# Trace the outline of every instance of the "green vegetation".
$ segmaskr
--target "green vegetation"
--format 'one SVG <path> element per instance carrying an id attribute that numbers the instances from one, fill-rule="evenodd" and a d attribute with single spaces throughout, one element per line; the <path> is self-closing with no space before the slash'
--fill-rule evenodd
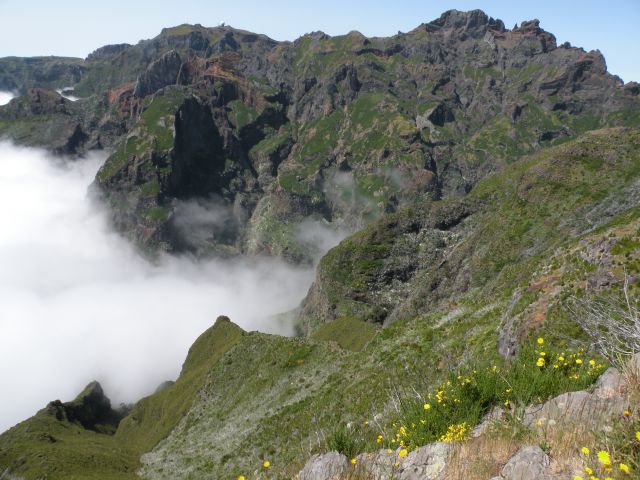
<path id="1" fill-rule="evenodd" d="M 573 353 L 545 344 L 526 344 L 520 351 L 517 357 L 508 365 L 492 365 L 481 362 L 473 363 L 465 369 L 452 374 L 437 388 L 423 394 L 418 400 L 414 396 L 400 399 L 400 411 L 396 422 L 399 426 L 385 444 L 392 448 L 402 447 L 410 450 L 434 441 L 456 441 L 468 439 L 472 429 L 497 405 L 516 416 L 522 414 L 527 406 L 541 403 L 561 393 L 582 390 L 589 386 L 605 368 L 600 359 L 586 358 L 581 350 Z M 541 336 L 538 341 L 545 341 Z"/>
<path id="2" fill-rule="evenodd" d="M 140 152 L 140 144 L 137 136 L 131 136 L 124 139 L 119 145 L 117 149 L 105 162 L 98 172 L 97 176 L 98 180 L 103 181 L 107 180 L 116 174 L 121 170 L 126 167 L 130 156 Z"/>
<path id="3" fill-rule="evenodd" d="M 275 152 L 282 144 L 291 139 L 292 133 L 292 128 L 290 123 L 286 123 L 279 131 L 272 135 L 268 136 L 252 147 L 249 153 L 250 157 L 254 158 L 262 155 L 267 156 Z"/>
<path id="4" fill-rule="evenodd" d="M 174 131 L 174 116 L 180 105 L 184 100 L 184 94 L 179 88 L 165 88 L 163 95 L 155 96 L 151 102 L 143 111 L 140 116 L 146 130 L 151 135 L 155 136 L 156 140 L 155 146 L 159 150 L 167 150 L 173 147 Z"/>
<path id="5" fill-rule="evenodd" d="M 253 122 L 258 118 L 259 114 L 256 110 L 242 102 L 241 100 L 233 100 L 226 105 L 230 110 L 229 117 L 234 126 L 238 130 Z"/>
<path id="6" fill-rule="evenodd" d="M 170 210 L 166 207 L 159 206 L 155 206 L 148 209 L 145 215 L 146 218 L 152 221 L 159 222 L 165 221 L 170 215 Z"/>
<path id="7" fill-rule="evenodd" d="M 149 397 L 141 400 L 120 424 L 115 435 L 100 434 L 64 420 L 60 421 L 43 409 L 37 415 L 11 429 L 0 437 L 0 464 L 11 467 L 12 472 L 27 479 L 42 478 L 42 473 L 53 479 L 95 479 L 120 480 L 137 478 L 135 472 L 138 467 L 140 455 L 149 450 L 168 434 L 188 411 L 212 366 L 242 338 L 243 331 L 221 316 L 216 324 L 200 336 L 190 349 L 179 378 L 174 384 Z"/>
<path id="8" fill-rule="evenodd" d="M 341 348 L 357 352 L 362 350 L 375 335 L 379 331 L 375 326 L 352 317 L 344 317 L 329 322 L 322 325 L 313 333 L 312 338 L 325 341 L 334 341 L 338 343 Z"/>
<path id="9" fill-rule="evenodd" d="M 139 401 L 119 426 L 114 438 L 124 445 L 134 446 L 138 452 L 148 451 L 171 432 L 180 420 L 189 410 L 208 373 L 225 354 L 242 339 L 243 331 L 225 317 L 219 317 L 214 326 L 202 334 L 193 344 L 182 367 L 181 374 L 175 383 L 155 394 Z"/>

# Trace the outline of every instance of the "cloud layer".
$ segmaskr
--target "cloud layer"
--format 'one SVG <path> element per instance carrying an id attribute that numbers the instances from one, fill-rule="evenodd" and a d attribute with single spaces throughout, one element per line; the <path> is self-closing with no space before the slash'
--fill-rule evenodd
<path id="1" fill-rule="evenodd" d="M 133 401 L 151 392 L 162 381 L 176 377 L 189 347 L 198 335 L 212 324 L 218 314 L 226 314 L 245 329 L 290 334 L 293 326 L 275 322 L 270 316 L 296 307 L 312 282 L 313 272 L 290 267 L 274 260 L 211 261 L 198 264 L 186 258 L 167 258 L 157 267 L 138 257 L 127 243 L 108 229 L 103 215 L 87 202 L 86 189 L 104 157 L 95 156 L 66 164 L 48 157 L 42 151 L 20 148 L 0 142 L 0 383 L 4 392 L 0 420 L 0 432 L 32 414 L 54 399 L 70 400 L 92 379 L 100 380 L 113 402 Z"/>
<path id="2" fill-rule="evenodd" d="M 1 91 L 0 92 L 0 105 L 4 105 L 8 103 L 14 96 L 11 92 Z"/>

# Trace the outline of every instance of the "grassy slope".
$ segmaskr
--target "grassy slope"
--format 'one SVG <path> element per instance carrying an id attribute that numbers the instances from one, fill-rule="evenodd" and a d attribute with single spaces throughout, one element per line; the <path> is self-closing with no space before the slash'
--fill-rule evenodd
<path id="1" fill-rule="evenodd" d="M 291 339 L 256 333 L 245 334 L 227 322 L 220 322 L 194 343 L 177 384 L 140 402 L 121 424 L 115 436 L 101 436 L 39 414 L 0 436 L 0 465 L 11 465 L 15 472 L 32 479 L 45 472 L 52 478 L 128 478 L 137 467 L 137 455 L 160 443 L 144 459 L 144 473 L 157 478 L 232 478 L 240 474 L 250 476 L 266 457 L 273 463 L 272 471 L 286 476 L 293 474 L 310 452 L 326 449 L 326 438 L 348 421 L 371 421 L 380 412 L 378 428 L 391 428 L 390 399 L 392 391 L 424 390 L 442 380 L 453 367 L 472 361 L 499 362 L 496 350 L 498 328 L 508 313 L 541 329 L 547 337 L 562 349 L 572 337 L 579 343 L 580 335 L 556 302 L 566 293 L 576 291 L 597 268 L 598 261 L 583 254 L 604 237 L 612 239 L 613 264 L 619 269 L 637 264 L 638 217 L 633 194 L 640 170 L 640 133 L 636 130 L 610 130 L 591 133 L 557 148 L 537 154 L 480 183 L 470 200 L 475 212 L 460 224 L 460 240 L 449 261 L 469 269 L 469 287 L 431 306 L 417 304 L 419 312 L 377 331 L 353 318 L 330 324 L 317 332 L 316 339 Z M 321 269 L 334 273 L 333 282 L 365 281 L 352 265 L 375 270 L 385 263 L 375 245 L 392 244 L 401 236 L 402 219 L 433 218 L 430 208 L 448 208 L 445 203 L 388 217 L 342 243 L 323 262 Z M 46 432 L 59 439 L 55 444 L 39 438 Z M 352 352 L 318 339 L 337 341 Z M 549 285 L 558 289 L 546 302 Z M 552 275 L 550 283 L 539 282 Z"/>
<path id="2" fill-rule="evenodd" d="M 436 266 L 418 262 L 407 311 L 423 311 L 437 307 L 454 293 L 468 293 L 467 297 L 491 295 L 500 300 L 510 297 L 516 287 L 528 288 L 531 278 L 549 256 L 564 244 L 575 242 L 581 233 L 605 224 L 614 216 L 634 207 L 634 184 L 640 171 L 640 161 L 637 149 L 640 137 L 637 130 L 608 129 L 586 134 L 575 141 L 532 155 L 479 183 L 476 189 L 465 199 L 440 202 L 424 209 L 405 210 L 371 225 L 346 240 L 324 258 L 319 267 L 318 276 L 322 291 L 320 296 L 340 316 L 368 313 L 376 304 L 374 295 L 366 296 L 390 265 L 388 256 L 404 237 L 419 229 L 439 232 L 451 230 L 453 239 L 440 246 L 443 251 Z M 459 216 L 465 220 L 452 227 L 438 227 L 432 218 L 435 214 L 443 218 Z M 452 279 L 461 279 L 461 285 L 454 285 Z"/>
<path id="3" fill-rule="evenodd" d="M 464 363 L 500 361 L 496 353 L 497 331 L 506 311 L 540 329 L 559 348 L 568 348 L 573 341 L 580 345 L 581 335 L 557 303 L 559 292 L 545 304 L 547 284 L 538 284 L 552 267 L 563 271 L 556 281 L 559 288 L 563 275 L 583 278 L 591 272 L 570 253 L 597 240 L 598 230 L 588 231 L 582 217 L 584 209 L 609 202 L 616 203 L 616 211 L 598 219 L 602 229 L 609 231 L 608 222 L 616 221 L 626 227 L 638 220 L 617 193 L 632 184 L 640 172 L 640 133 L 635 130 L 609 130 L 589 134 L 576 141 L 532 157 L 481 184 L 473 198 L 482 207 L 467 220 L 470 224 L 465 243 L 458 246 L 472 265 L 470 290 L 450 295 L 446 305 L 394 323 L 371 337 L 372 327 L 350 319 L 327 324 L 316 332 L 315 337 L 348 345 L 366 345 L 362 350 L 334 355 L 313 341 L 279 339 L 255 333 L 252 343 L 233 350 L 226 366 L 219 365 L 189 416 L 194 420 L 182 423 L 146 460 L 145 472 L 156 478 L 199 478 L 205 475 L 247 475 L 259 468 L 262 459 L 269 458 L 275 471 L 291 476 L 310 452 L 326 448 L 325 438 L 347 421 L 371 422 L 376 413 L 381 413 L 380 426 L 389 429 L 389 397 L 394 390 L 423 389 L 441 380 L 451 368 Z M 294 358 L 299 344 L 307 345 L 315 352 L 290 371 L 279 366 L 284 358 Z M 365 253 L 392 239 L 394 235 L 380 231 L 359 244 Z M 353 264 L 334 264 L 332 272 L 342 278 L 354 272 Z M 342 251 L 353 246 L 364 234 L 356 234 L 335 250 Z M 376 225 L 396 225 L 397 214 Z M 571 292 L 570 282 L 562 287 Z M 370 266 L 379 266 L 374 258 Z M 536 315 L 542 310 L 542 322 Z M 525 222 L 526 228 L 515 228 Z M 629 246 L 633 239 L 622 242 Z"/>
<path id="4" fill-rule="evenodd" d="M 30 419 L 15 426 L 0 437 L 0 464 L 3 468 L 10 467 L 13 472 L 25 478 L 40 478 L 44 473 L 49 478 L 79 479 L 84 478 L 115 479 L 134 478 L 140 454 L 150 449 L 161 439 L 166 436 L 190 407 L 209 370 L 243 335 L 242 330 L 227 320 L 218 320 L 215 325 L 200 336 L 190 350 L 179 378 L 174 384 L 157 393 L 138 402 L 128 416 L 121 422 L 115 435 L 102 435 L 84 429 L 77 424 L 57 421 L 53 416 L 41 411 Z"/>

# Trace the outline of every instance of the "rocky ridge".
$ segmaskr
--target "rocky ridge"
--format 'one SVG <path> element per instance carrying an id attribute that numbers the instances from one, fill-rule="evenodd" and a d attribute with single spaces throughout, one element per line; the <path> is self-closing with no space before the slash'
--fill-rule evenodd
<path id="1" fill-rule="evenodd" d="M 607 73 L 603 55 L 560 44 L 533 19 L 510 30 L 481 11 L 461 12 L 453 10 L 411 31 L 386 38 L 367 38 L 357 32 L 333 38 L 317 31 L 290 42 L 276 42 L 264 36 L 227 27 L 180 26 L 163 30 L 158 37 L 135 44 L 100 48 L 80 64 L 75 92 L 90 97 L 59 109 L 18 108 L 21 98 L 0 111 L 0 132 L 26 144 L 48 145 L 60 153 L 78 154 L 95 147 L 115 150 L 95 179 L 96 193 L 110 209 L 115 226 L 148 251 L 190 251 L 199 255 L 272 254 L 294 262 L 309 261 L 313 255 L 300 239 L 299 230 L 309 221 L 325 231 L 353 231 L 378 216 L 421 201 L 465 195 L 482 177 L 526 154 L 599 126 L 637 123 L 638 89 Z M 26 67 L 8 69 L 3 85 L 39 86 L 35 72 Z M 207 210 L 214 219 L 194 226 L 188 213 L 193 206 Z M 41 85 L 69 80 L 63 68 Z M 189 228 L 199 230 L 196 236 L 183 233 Z M 193 145 L 196 151 L 183 151 L 186 144 Z"/>

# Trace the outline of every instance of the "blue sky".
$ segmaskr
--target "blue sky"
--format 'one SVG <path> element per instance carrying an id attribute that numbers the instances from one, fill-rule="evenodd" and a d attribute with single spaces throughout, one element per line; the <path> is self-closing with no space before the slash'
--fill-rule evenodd
<path id="1" fill-rule="evenodd" d="M 538 18 L 543 28 L 555 34 L 559 42 L 568 41 L 587 50 L 598 49 L 604 54 L 610 71 L 628 81 L 640 81 L 640 0 L 582 0 L 578 2 L 566 0 L 541 0 L 524 2 L 516 0 L 400 0 L 393 1 L 333 0 L 317 2 L 278 0 L 215 1 L 195 0 L 157 0 L 149 3 L 132 0 L 68 0 L 64 2 L 52 2 L 48 0 L 0 0 L 0 56 L 64 55 L 84 57 L 97 47 L 110 43 L 135 43 L 141 39 L 153 37 L 164 27 L 185 23 L 200 23 L 206 26 L 213 26 L 222 21 L 235 27 L 266 34 L 277 40 L 292 40 L 309 31 L 320 30 L 332 35 L 344 34 L 351 30 L 358 30 L 369 36 L 386 36 L 411 29 L 422 23 L 436 18 L 447 9 L 471 10 L 479 7 L 492 17 L 502 19 L 509 28 L 523 20 Z"/>

